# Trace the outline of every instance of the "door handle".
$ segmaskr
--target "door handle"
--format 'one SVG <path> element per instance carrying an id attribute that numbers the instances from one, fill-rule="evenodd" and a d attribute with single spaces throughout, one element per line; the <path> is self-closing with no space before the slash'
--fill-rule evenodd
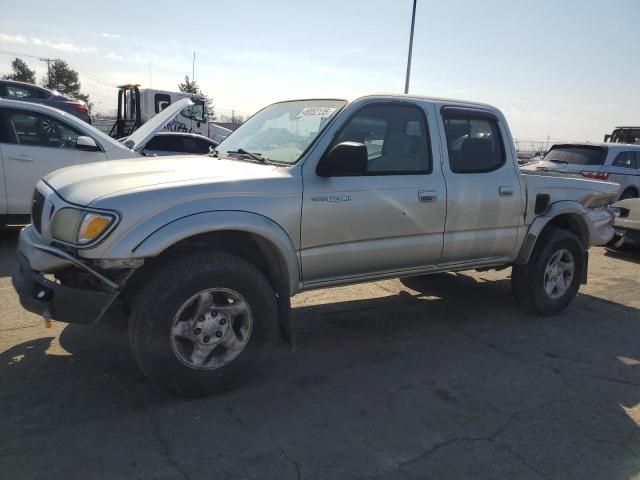
<path id="1" fill-rule="evenodd" d="M 513 187 L 509 186 L 500 186 L 499 189 L 499 195 L 502 197 L 512 197 L 514 193 Z"/>
<path id="2" fill-rule="evenodd" d="M 8 156 L 8 159 L 12 160 L 21 161 L 33 161 L 33 158 L 25 154 L 21 154 L 23 155 L 13 156 Z"/>
<path id="3" fill-rule="evenodd" d="M 425 203 L 436 202 L 437 200 L 437 192 L 433 191 L 419 191 L 418 194 L 419 201 Z"/>

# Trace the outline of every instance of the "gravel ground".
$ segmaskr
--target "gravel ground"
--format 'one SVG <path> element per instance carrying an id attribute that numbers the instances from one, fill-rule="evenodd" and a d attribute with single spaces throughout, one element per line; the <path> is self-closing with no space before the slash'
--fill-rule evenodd
<path id="1" fill-rule="evenodd" d="M 299 349 L 293 354 L 281 344 L 248 383 L 231 392 L 193 401 L 171 396 L 150 383 L 137 369 L 130 354 L 122 325 L 75 326 L 56 323 L 47 330 L 40 318 L 21 309 L 9 278 L 15 263 L 16 230 L 0 230 L 0 478 L 7 479 L 199 479 L 344 479 L 361 478 L 398 479 L 626 479 L 640 477 L 640 255 L 613 255 L 602 249 L 592 249 L 589 282 L 565 314 L 545 319 L 522 313 L 511 298 L 508 271 L 435 275 L 427 278 L 391 280 L 305 293 L 293 299 Z"/>

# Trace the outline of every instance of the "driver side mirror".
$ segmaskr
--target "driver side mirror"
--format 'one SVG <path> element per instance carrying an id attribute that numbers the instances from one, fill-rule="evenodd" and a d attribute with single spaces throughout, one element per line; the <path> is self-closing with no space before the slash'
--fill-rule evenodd
<path id="1" fill-rule="evenodd" d="M 78 136 L 76 142 L 76 147 L 78 150 L 94 152 L 100 150 L 94 139 L 88 136 Z"/>
<path id="2" fill-rule="evenodd" d="M 348 141 L 339 143 L 330 149 L 326 156 L 322 158 L 317 167 L 316 172 L 320 177 L 355 176 L 362 176 L 366 174 L 368 161 L 368 154 L 367 147 L 362 143 Z"/>

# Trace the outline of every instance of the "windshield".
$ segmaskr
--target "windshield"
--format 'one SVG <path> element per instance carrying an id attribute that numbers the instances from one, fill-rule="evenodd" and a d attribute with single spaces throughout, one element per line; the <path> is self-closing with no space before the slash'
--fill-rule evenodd
<path id="1" fill-rule="evenodd" d="M 603 165 L 606 152 L 604 148 L 597 146 L 556 145 L 550 150 L 544 158 L 544 160 L 568 164 L 581 165 Z"/>
<path id="2" fill-rule="evenodd" d="M 248 120 L 220 144 L 217 150 L 220 156 L 225 157 L 240 150 L 258 154 L 268 160 L 290 164 L 296 163 L 302 155 L 333 117 L 347 102 L 339 100 L 305 100 L 299 101 L 284 102 L 271 105 L 260 111 Z"/>

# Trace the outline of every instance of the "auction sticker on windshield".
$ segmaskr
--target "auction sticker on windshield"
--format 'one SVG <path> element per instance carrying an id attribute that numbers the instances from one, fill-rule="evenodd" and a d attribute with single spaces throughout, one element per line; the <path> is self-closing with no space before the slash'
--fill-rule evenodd
<path id="1" fill-rule="evenodd" d="M 335 112 L 336 108 L 326 107 L 306 107 L 301 112 L 296 115 L 296 118 L 309 117 L 315 117 L 326 118 L 331 116 Z"/>

